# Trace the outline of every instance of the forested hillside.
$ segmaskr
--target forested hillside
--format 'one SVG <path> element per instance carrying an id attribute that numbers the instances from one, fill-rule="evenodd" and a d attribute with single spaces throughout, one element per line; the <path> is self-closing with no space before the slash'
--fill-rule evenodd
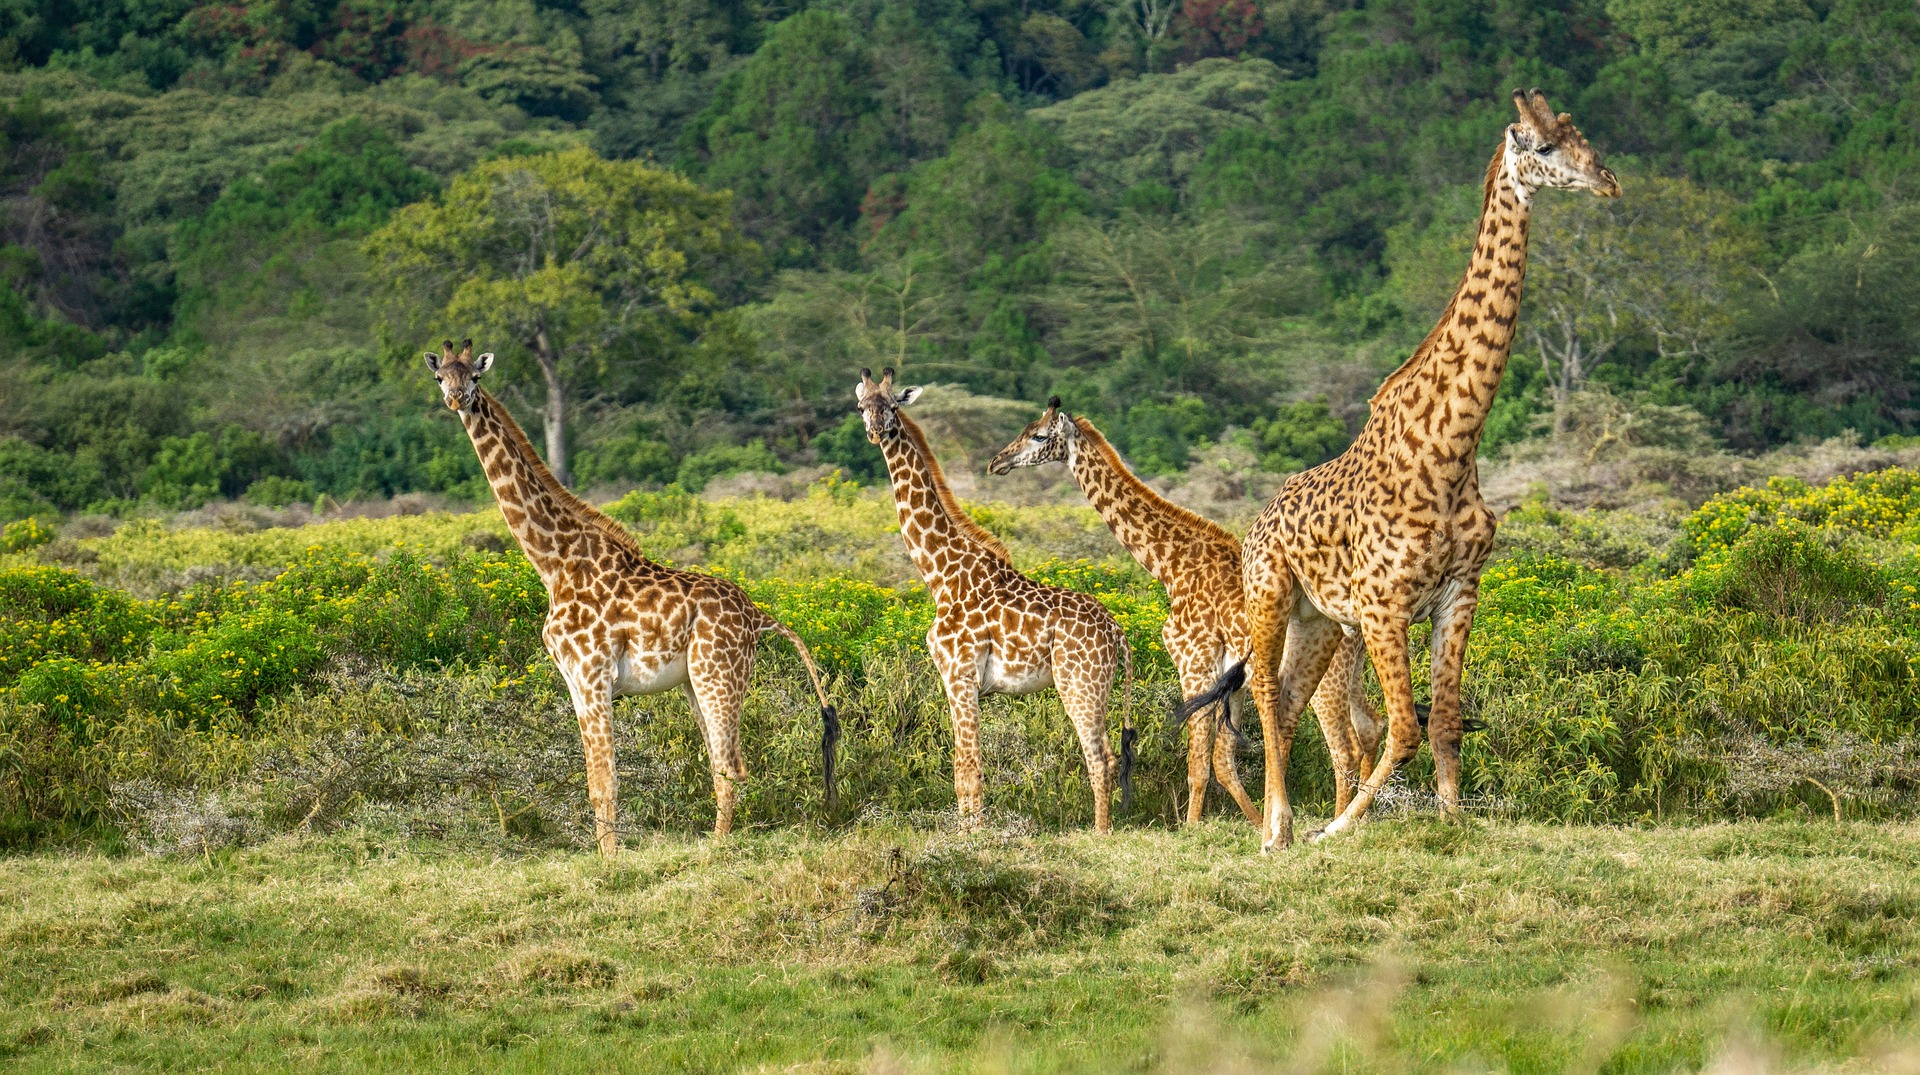
<path id="1" fill-rule="evenodd" d="M 1184 0 L 570 0 L 277 0 L 196 6 L 187 0 L 10 0 L 0 7 L 0 514 L 181 509 L 223 496 L 269 503 L 427 491 L 481 493 L 471 449 L 419 366 L 419 350 L 450 334 L 499 353 L 495 386 L 580 485 L 678 483 L 696 489 L 718 474 L 826 462 L 871 479 L 880 463 L 848 415 L 858 366 L 899 365 L 907 378 L 1030 403 L 1056 392 L 1100 421 L 1143 471 L 1181 470 L 1200 444 L 1233 437 L 1274 472 L 1312 465 L 1344 447 L 1374 385 L 1424 334 L 1462 268 L 1482 168 L 1510 117 L 1506 90 L 1539 84 L 1608 156 L 1627 190 L 1621 202 L 1543 196 L 1517 354 L 1483 452 L 1550 429 L 1592 391 L 1699 413 L 1715 438 L 1741 452 L 1852 430 L 1868 441 L 1920 431 L 1920 82 L 1920 16 L 1908 0 Z"/>

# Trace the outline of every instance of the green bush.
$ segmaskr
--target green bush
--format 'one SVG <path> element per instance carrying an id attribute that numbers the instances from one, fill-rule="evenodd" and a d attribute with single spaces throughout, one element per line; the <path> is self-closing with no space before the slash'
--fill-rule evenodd
<path id="1" fill-rule="evenodd" d="M 1836 540 L 1838 535 L 1824 534 L 1798 520 L 1788 520 L 1748 530 L 1739 536 L 1722 557 L 1693 571 L 1690 589 L 1698 600 L 1724 608 L 1745 610 L 1808 623 L 1843 619 L 1855 612 L 1877 607 L 1887 595 L 1889 580 L 1863 556 Z"/>
<path id="2" fill-rule="evenodd" d="M 744 472 L 783 472 L 786 468 L 763 441 L 751 441 L 744 445 L 720 445 L 688 456 L 681 461 L 677 474 L 677 483 L 689 490 L 696 492 L 703 490 L 712 479 Z"/>
<path id="3" fill-rule="evenodd" d="M 315 498 L 314 490 L 305 481 L 281 476 L 271 475 L 252 482 L 243 492 L 242 499 L 250 503 L 271 507 L 278 507 L 297 502 L 310 501 Z"/>

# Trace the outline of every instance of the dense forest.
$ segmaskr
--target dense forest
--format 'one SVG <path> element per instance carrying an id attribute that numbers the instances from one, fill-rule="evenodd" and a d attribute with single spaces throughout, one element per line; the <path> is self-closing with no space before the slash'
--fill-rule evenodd
<path id="1" fill-rule="evenodd" d="M 1144 472 L 1178 471 L 1200 445 L 1231 437 L 1276 472 L 1330 458 L 1364 419 L 1367 395 L 1426 331 L 1462 269 L 1483 166 L 1510 117 L 1507 90 L 1536 84 L 1573 116 L 1623 179 L 1625 199 L 1542 198 L 1519 345 L 1482 451 L 1546 433 L 1595 392 L 1696 411 L 1723 444 L 1745 452 L 1850 430 L 1868 441 L 1920 432 L 1920 96 L 1920 17 L 1911 0 L 1358 0 L 252 0 L 7 0 L 0 4 L 0 520 L 47 512 L 173 510 L 228 496 L 264 503 L 482 489 L 471 450 L 419 365 L 421 348 L 468 334 L 499 355 L 495 386 L 578 485 L 703 484 L 719 474 L 826 462 L 871 479 L 881 466 L 849 412 L 856 368 L 895 364 L 906 378 L 1029 403 L 1055 393 L 1098 420 Z"/>

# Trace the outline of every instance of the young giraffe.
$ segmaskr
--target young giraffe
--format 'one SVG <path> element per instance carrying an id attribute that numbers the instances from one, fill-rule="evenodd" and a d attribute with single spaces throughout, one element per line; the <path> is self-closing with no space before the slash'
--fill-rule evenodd
<path id="1" fill-rule="evenodd" d="M 1168 501 L 1138 479 L 1091 421 L 1064 413 L 1058 396 L 1049 399 L 1047 410 L 995 457 L 988 469 L 995 474 L 1061 460 L 1121 545 L 1167 590 L 1170 609 L 1161 635 L 1187 697 L 1201 695 L 1247 648 L 1247 623 L 1241 589 L 1241 544 L 1232 534 L 1196 513 Z M 1345 808 L 1364 762 L 1371 760 L 1384 727 L 1366 701 L 1363 687 L 1364 653 L 1357 633 L 1344 640 L 1312 701 L 1333 761 L 1338 808 Z M 1201 818 L 1210 773 L 1230 794 L 1251 823 L 1261 825 L 1261 816 L 1242 785 L 1235 762 L 1232 736 L 1220 732 L 1239 723 L 1240 694 L 1236 691 L 1224 700 L 1217 720 L 1189 720 L 1189 793 L 1185 822 L 1195 825 Z"/>
<path id="2" fill-rule="evenodd" d="M 649 560 L 626 529 L 574 496 L 557 481 L 507 411 L 477 383 L 492 364 L 493 354 L 472 355 L 470 339 L 456 357 L 449 339 L 439 355 L 426 351 L 426 362 L 442 389 L 445 405 L 460 416 L 512 533 L 541 578 L 550 598 L 542 639 L 568 687 L 581 729 L 598 848 L 609 855 L 618 849 L 612 698 L 684 689 L 706 742 L 717 803 L 714 836 L 725 836 L 731 829 L 735 807 L 735 782 L 746 776 L 737 730 L 760 636 L 771 631 L 784 636 L 800 654 L 820 703 L 823 722 L 822 747 L 828 809 L 833 810 L 835 754 L 840 728 L 809 650 L 795 633 L 761 611 L 738 585 L 719 578 L 668 568 Z"/>
<path id="3" fill-rule="evenodd" d="M 1267 849 L 1291 843 L 1292 814 L 1285 787 L 1285 766 L 1300 711 L 1346 627 L 1358 627 L 1382 685 L 1388 718 L 1387 749 L 1352 801 L 1315 839 L 1343 830 L 1362 817 L 1390 775 L 1416 753 L 1420 738 L 1410 675 L 1408 627 L 1422 618 L 1432 620 L 1430 728 L 1440 797 L 1448 812 L 1457 811 L 1460 791 L 1461 669 L 1483 565 L 1491 550 L 1496 521 L 1479 493 L 1476 457 L 1479 440 L 1509 355 L 1524 278 L 1529 210 L 1535 191 L 1551 187 L 1619 197 L 1618 181 L 1566 115 L 1554 115 L 1540 91 L 1513 93 L 1520 121 L 1510 126 L 1487 169 L 1477 238 L 1467 274 L 1436 328 L 1373 397 L 1371 419 L 1345 454 L 1290 480 L 1247 534 L 1243 571 L 1250 635 L 1244 671 L 1263 721 L 1267 759 Z M 1237 666 L 1196 703 L 1232 687 L 1243 671 Z"/>
<path id="4" fill-rule="evenodd" d="M 895 392 L 890 367 L 876 383 L 864 368 L 855 394 L 869 440 L 881 448 L 889 469 L 903 540 L 935 603 L 935 617 L 927 637 L 929 652 L 943 682 L 951 710 L 955 741 L 955 790 L 961 816 L 976 824 L 984 815 L 979 735 L 981 695 L 995 693 L 1021 696 L 1055 686 L 1081 743 L 1094 798 L 1096 832 L 1111 832 L 1111 791 L 1117 775 L 1126 802 L 1134 737 L 1130 719 L 1132 664 L 1128 641 L 1111 614 L 1092 596 L 1032 581 L 1015 569 L 1005 546 L 964 514 L 952 494 L 920 428 L 899 410 L 920 395 L 918 387 Z M 1122 746 L 1118 769 L 1106 735 L 1107 707 L 1116 668 L 1125 665 Z"/>

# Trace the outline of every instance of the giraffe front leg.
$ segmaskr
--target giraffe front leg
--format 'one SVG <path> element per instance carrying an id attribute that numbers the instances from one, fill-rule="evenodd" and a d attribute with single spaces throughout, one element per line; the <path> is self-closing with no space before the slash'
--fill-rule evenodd
<path id="1" fill-rule="evenodd" d="M 984 819 L 983 775 L 980 742 L 980 673 L 977 652 L 969 647 L 942 646 L 930 635 L 929 650 L 940 673 L 949 704 L 954 738 L 954 783 L 957 809 L 963 826 L 978 826 Z"/>
<path id="2" fill-rule="evenodd" d="M 1461 683 L 1465 650 L 1477 604 L 1478 582 L 1474 580 L 1463 584 L 1455 596 L 1434 616 L 1431 649 L 1431 673 L 1432 699 L 1429 713 L 1428 732 L 1433 753 L 1439 796 L 1448 816 L 1458 816 L 1460 799 L 1460 749 L 1464 731 L 1461 709 Z"/>
<path id="3" fill-rule="evenodd" d="M 1370 610 L 1362 614 L 1362 636 L 1382 687 L 1388 723 L 1387 742 L 1381 757 L 1344 811 L 1314 838 L 1318 840 L 1347 829 L 1365 815 L 1375 797 L 1397 769 L 1416 754 L 1421 734 L 1413 698 L 1407 638 L 1407 619 L 1389 610 Z"/>
<path id="4" fill-rule="evenodd" d="M 585 759 L 589 798 L 593 811 L 596 844 L 601 855 L 613 855 L 620 849 L 617 828 L 617 785 L 612 726 L 612 661 L 595 660 L 580 663 L 574 667 L 561 667 L 579 723 Z"/>

